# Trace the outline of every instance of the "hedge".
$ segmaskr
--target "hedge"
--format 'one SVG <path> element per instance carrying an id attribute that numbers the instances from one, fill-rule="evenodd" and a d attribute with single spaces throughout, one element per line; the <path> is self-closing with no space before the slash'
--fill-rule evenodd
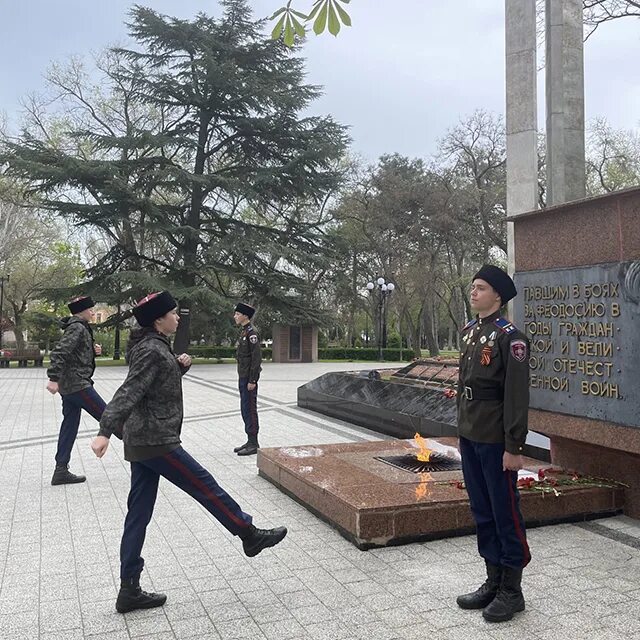
<path id="1" fill-rule="evenodd" d="M 378 348 L 353 348 L 329 347 L 318 349 L 318 356 L 319 360 L 347 360 L 378 361 Z M 214 359 L 235 358 L 236 346 L 190 346 L 188 352 L 193 357 Z M 402 356 L 399 348 L 388 348 L 383 350 L 383 360 L 391 362 L 410 361 L 414 358 L 413 350 L 403 349 Z M 272 360 L 272 348 L 261 348 L 263 360 Z"/>
<path id="2" fill-rule="evenodd" d="M 318 358 L 321 360 L 354 360 L 375 361 L 379 361 L 379 352 L 377 348 L 351 348 L 331 347 L 318 350 Z M 383 361 L 391 361 L 395 362 L 404 361 L 411 361 L 414 355 L 412 350 L 406 349 L 402 349 L 402 358 L 400 349 L 394 348 L 387 348 L 382 350 L 383 354 Z"/>
<path id="3" fill-rule="evenodd" d="M 202 358 L 222 359 L 223 358 L 235 358 L 236 352 L 236 346 L 190 346 L 188 350 L 189 355 L 193 357 Z M 262 348 L 261 351 L 263 359 L 270 360 L 272 357 L 272 348 Z"/>

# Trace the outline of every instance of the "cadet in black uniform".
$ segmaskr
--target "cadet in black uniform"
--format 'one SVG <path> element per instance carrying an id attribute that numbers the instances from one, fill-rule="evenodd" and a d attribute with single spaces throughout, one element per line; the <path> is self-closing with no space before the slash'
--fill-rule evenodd
<path id="1" fill-rule="evenodd" d="M 106 404 L 93 387 L 93 376 L 95 369 L 95 356 L 101 354 L 101 346 L 94 342 L 92 329 L 89 324 L 94 320 L 94 303 L 90 296 L 83 296 L 70 301 L 67 306 L 73 315 L 62 319 L 60 324 L 65 333 L 51 353 L 47 375 L 49 379 L 46 388 L 52 394 L 60 393 L 62 400 L 62 408 L 63 418 L 59 432 L 58 444 L 55 458 L 56 464 L 51 484 L 55 485 L 79 483 L 86 481 L 86 476 L 71 473 L 68 468 L 74 443 L 76 439 L 83 410 L 99 421 Z"/>
<path id="2" fill-rule="evenodd" d="M 100 458 L 106 453 L 111 435 L 115 434 L 123 438 L 125 459 L 131 462 L 131 486 L 120 551 L 121 586 L 116 603 L 118 613 L 161 606 L 167 601 L 164 594 L 147 593 L 141 589 L 139 581 L 144 564 L 141 554 L 148 525 L 153 513 L 160 476 L 164 477 L 197 500 L 229 531 L 242 539 L 245 554 L 250 557 L 279 543 L 288 532 L 285 527 L 266 530 L 256 529 L 251 519 L 203 467 L 182 448 L 180 436 L 183 419 L 182 375 L 188 371 L 192 361 L 187 354 L 174 355 L 168 337 L 176 331 L 179 321 L 175 301 L 167 291 L 148 295 L 132 310 L 141 327 L 133 331 L 127 349 L 128 375 L 102 414 L 99 433 L 92 443 L 93 452 Z"/>
<path id="3" fill-rule="evenodd" d="M 457 603 L 463 609 L 483 609 L 484 619 L 493 622 L 507 621 L 526 607 L 521 588 L 522 571 L 531 558 L 519 505 L 516 474 L 523 465 L 522 452 L 527 434 L 529 395 L 529 346 L 527 338 L 507 320 L 500 316 L 500 308 L 517 295 L 513 281 L 503 270 L 491 265 L 484 265 L 474 277 L 471 289 L 471 306 L 478 315 L 463 328 L 463 347 L 460 360 L 458 394 L 458 430 L 464 478 L 477 531 L 478 549 L 486 564 L 487 580 L 477 591 L 457 597 Z"/>
<path id="4" fill-rule="evenodd" d="M 258 438 L 259 426 L 257 408 L 258 381 L 261 369 L 261 353 L 259 337 L 251 323 L 255 310 L 252 306 L 244 303 L 237 303 L 233 317 L 236 324 L 242 326 L 242 331 L 238 340 L 236 354 L 242 417 L 244 422 L 247 441 L 242 445 L 233 449 L 240 456 L 255 455 L 259 447 Z"/>

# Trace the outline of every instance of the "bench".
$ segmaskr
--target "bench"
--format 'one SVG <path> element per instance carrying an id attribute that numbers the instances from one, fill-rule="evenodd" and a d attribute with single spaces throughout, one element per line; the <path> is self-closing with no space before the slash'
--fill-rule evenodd
<path id="1" fill-rule="evenodd" d="M 20 353 L 14 350 L 3 350 L 0 354 L 0 368 L 9 368 L 11 361 L 18 362 L 18 368 L 26 368 L 29 362 L 33 361 L 34 367 L 42 367 L 44 358 L 39 349 L 28 349 L 21 352 Z"/>

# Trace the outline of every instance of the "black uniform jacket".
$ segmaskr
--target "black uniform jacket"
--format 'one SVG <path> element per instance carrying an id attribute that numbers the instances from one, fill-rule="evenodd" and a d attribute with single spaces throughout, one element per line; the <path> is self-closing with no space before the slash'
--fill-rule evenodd
<path id="1" fill-rule="evenodd" d="M 180 436 L 183 419 L 183 411 L 182 376 L 188 369 L 179 364 L 173 352 L 168 337 L 151 330 L 130 350 L 128 375 L 107 406 L 100 421 L 99 435 L 109 437 L 113 434 L 123 438 L 125 446 L 138 447 L 165 445 L 180 443 Z"/>
<path id="2" fill-rule="evenodd" d="M 47 375 L 50 380 L 58 383 L 60 395 L 66 395 L 71 394 L 93 386 L 92 376 L 95 370 L 95 359 L 93 333 L 88 323 L 77 316 L 61 319 L 61 326 L 65 333 L 50 354 L 50 366 L 47 370 Z"/>
<path id="3" fill-rule="evenodd" d="M 259 337 L 252 325 L 250 323 L 242 327 L 242 331 L 238 340 L 236 353 L 238 376 L 241 378 L 247 378 L 250 383 L 255 383 L 259 380 L 261 369 L 261 353 Z"/>
<path id="4" fill-rule="evenodd" d="M 477 318 L 466 325 L 462 333 L 463 346 L 460 359 L 457 401 L 458 405 L 458 434 L 472 441 L 488 443 L 504 443 L 506 452 L 521 454 L 526 439 L 528 426 L 529 386 L 529 343 L 525 335 L 507 320 L 496 313 L 486 318 Z"/>

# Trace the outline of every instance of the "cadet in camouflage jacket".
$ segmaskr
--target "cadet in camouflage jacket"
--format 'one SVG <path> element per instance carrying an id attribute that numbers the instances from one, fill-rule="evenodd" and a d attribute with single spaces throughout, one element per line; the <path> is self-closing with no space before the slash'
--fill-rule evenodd
<path id="1" fill-rule="evenodd" d="M 99 435 L 109 437 L 113 434 L 123 438 L 125 449 L 125 459 L 132 461 L 140 458 L 140 448 L 164 446 L 168 452 L 179 445 L 183 418 L 182 377 L 190 368 L 180 363 L 173 352 L 168 337 L 157 332 L 150 327 L 133 332 L 127 348 L 128 374 L 125 380 L 105 409 L 100 422 Z M 158 448 L 153 455 L 163 453 Z"/>
<path id="2" fill-rule="evenodd" d="M 179 322 L 176 301 L 168 291 L 147 295 L 134 308 L 133 313 L 142 328 L 133 332 L 128 348 L 129 373 L 105 410 L 98 435 L 92 443 L 92 451 L 101 458 L 108 449 L 111 435 L 122 431 L 125 447 L 125 456 L 131 463 L 131 487 L 127 503 L 127 512 L 120 548 L 120 570 L 121 584 L 115 608 L 119 613 L 162 606 L 166 601 L 166 595 L 142 591 L 140 577 L 144 565 L 142 553 L 147 527 L 152 517 L 161 476 L 194 498 L 231 533 L 242 538 L 245 555 L 251 557 L 281 541 L 287 533 L 286 527 L 267 530 L 258 529 L 252 523 L 252 519 L 216 481 L 213 476 L 181 447 L 180 438 L 183 416 L 182 376 L 190 368 L 191 360 L 187 354 L 174 355 L 168 337 L 176 332 Z"/>
<path id="3" fill-rule="evenodd" d="M 94 318 L 94 302 L 89 296 L 75 298 L 67 305 L 73 315 L 60 321 L 65 333 L 51 353 L 51 364 L 47 371 L 48 379 L 47 389 L 52 395 L 59 392 L 62 398 L 63 418 L 60 428 L 56 456 L 56 465 L 51 482 L 52 485 L 80 483 L 86 480 L 85 476 L 72 474 L 68 469 L 72 450 L 76 439 L 83 409 L 99 421 L 105 406 L 104 401 L 93 387 L 93 376 L 95 369 L 95 355 L 101 353 L 101 346 L 94 343 L 93 333 L 89 324 Z"/>
<path id="4" fill-rule="evenodd" d="M 62 337 L 50 354 L 50 365 L 46 372 L 49 380 L 58 383 L 58 392 L 62 395 L 68 395 L 89 387 L 93 386 L 92 378 L 95 371 L 95 360 L 93 332 L 87 320 L 74 315 L 61 320 L 60 325 L 64 332 Z"/>

